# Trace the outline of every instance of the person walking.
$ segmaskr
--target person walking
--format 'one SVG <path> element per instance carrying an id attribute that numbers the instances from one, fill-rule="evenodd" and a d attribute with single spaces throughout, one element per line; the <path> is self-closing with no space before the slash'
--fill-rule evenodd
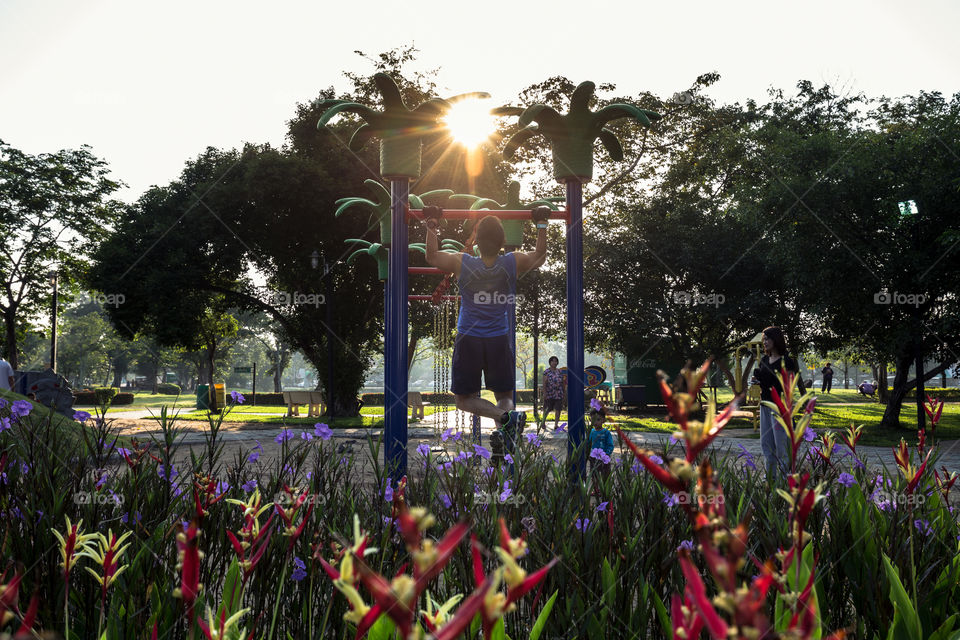
<path id="1" fill-rule="evenodd" d="M 1 357 L 0 358 L 0 389 L 4 389 L 9 391 L 13 391 L 14 385 L 14 371 L 10 363 Z"/>
<path id="2" fill-rule="evenodd" d="M 543 378 L 544 406 L 544 414 L 541 428 L 545 428 L 550 412 L 554 411 L 554 430 L 558 428 L 560 416 L 564 403 L 566 391 L 562 372 L 558 369 L 559 359 L 555 356 L 551 356 L 548 361 L 549 367 L 544 371 Z"/>
<path id="3" fill-rule="evenodd" d="M 822 382 L 821 393 L 830 393 L 832 388 L 832 380 L 834 372 L 829 361 L 822 370 Z"/>
<path id="4" fill-rule="evenodd" d="M 452 362 L 451 390 L 454 394 L 457 409 L 493 419 L 498 428 L 491 436 L 491 452 L 500 461 L 504 456 L 504 443 L 511 452 L 515 440 L 525 423 L 526 414 L 515 410 L 513 401 L 516 362 L 511 344 L 507 310 L 515 302 L 517 274 L 539 268 L 546 259 L 546 231 L 549 211 L 542 207 L 532 211 L 531 216 L 538 229 L 536 247 L 533 252 L 508 252 L 500 256 L 504 243 L 504 231 L 500 220 L 493 216 L 485 216 L 477 223 L 477 243 L 481 257 L 461 253 L 454 254 L 439 251 L 437 229 L 443 211 L 436 207 L 425 207 L 424 212 L 427 227 L 426 260 L 430 265 L 454 274 L 461 294 L 461 302 Z M 487 389 L 494 393 L 496 404 L 479 397 L 482 376 Z"/>
<path id="5" fill-rule="evenodd" d="M 796 360 L 789 356 L 784 335 L 780 328 L 772 326 L 763 330 L 763 347 L 765 354 L 761 359 L 758 368 L 754 370 L 754 382 L 761 386 L 761 400 L 773 403 L 772 389 L 776 389 L 782 398 L 783 387 L 777 374 L 783 369 L 795 375 L 801 397 L 806 391 Z M 773 410 L 761 403 L 760 412 L 760 432 L 761 448 L 765 459 L 768 481 L 772 482 L 789 472 L 790 447 L 789 438 L 785 430 L 776 419 Z"/>

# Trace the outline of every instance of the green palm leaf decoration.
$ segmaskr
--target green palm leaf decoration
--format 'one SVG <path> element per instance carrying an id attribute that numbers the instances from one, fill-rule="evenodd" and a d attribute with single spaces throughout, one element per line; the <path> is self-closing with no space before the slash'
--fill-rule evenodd
<path id="1" fill-rule="evenodd" d="M 353 197 L 342 198 L 336 201 L 337 208 L 334 215 L 338 217 L 344 212 L 352 208 L 366 209 L 370 211 L 369 224 L 373 224 L 375 220 L 379 224 L 380 232 L 380 243 L 386 246 L 390 246 L 392 237 L 391 220 L 391 196 L 389 190 L 377 180 L 369 179 L 364 183 L 371 194 L 371 198 Z M 420 195 L 409 194 L 408 203 L 411 208 L 420 209 L 424 208 L 424 200 L 443 202 L 453 194 L 452 190 L 444 189 L 439 189 L 424 193 Z"/>
<path id="2" fill-rule="evenodd" d="M 569 113 L 562 115 L 548 105 L 536 104 L 527 108 L 520 116 L 518 123 L 521 129 L 508 140 L 503 152 L 504 158 L 511 158 L 515 150 L 535 135 L 543 135 L 551 142 L 554 165 L 554 175 L 559 182 L 576 181 L 587 182 L 593 177 L 593 148 L 595 140 L 599 139 L 613 159 L 618 161 L 623 159 L 623 149 L 614 132 L 604 127 L 608 122 L 622 118 L 631 118 L 648 127 L 662 116 L 654 112 L 629 104 L 611 104 L 595 112 L 590 111 L 589 103 L 595 92 L 595 83 L 587 81 L 577 86 L 572 95 Z"/>
<path id="3" fill-rule="evenodd" d="M 520 183 L 516 181 L 511 181 L 508 186 L 507 201 L 502 204 L 492 199 L 466 194 L 457 194 L 450 196 L 449 200 L 461 199 L 470 201 L 470 210 L 519 210 L 532 209 L 539 206 L 546 206 L 553 210 L 558 210 L 556 202 L 563 201 L 564 197 L 554 197 L 536 200 L 525 204 L 520 197 Z M 522 243 L 525 220 L 502 220 L 504 230 L 506 246 L 519 247 Z"/>
<path id="4" fill-rule="evenodd" d="M 374 243 L 361 239 L 347 239 L 344 243 L 358 245 L 360 248 L 352 252 L 347 258 L 346 263 L 351 265 L 358 255 L 368 255 L 372 257 L 376 260 L 378 269 L 378 278 L 382 281 L 388 280 L 389 264 L 389 249 L 381 243 Z M 445 240 L 441 246 L 441 250 L 447 253 L 457 253 L 459 252 L 455 246 L 449 243 L 454 243 L 457 241 L 449 241 Z M 408 248 L 411 250 L 420 252 L 426 255 L 426 247 L 424 243 L 411 243 Z"/>
<path id="5" fill-rule="evenodd" d="M 385 178 L 418 178 L 421 172 L 421 150 L 423 138 L 439 132 L 445 127 L 440 121 L 455 101 L 468 97 L 490 97 L 482 93 L 464 94 L 450 99 L 432 98 L 411 109 L 406 106 L 399 88 L 394 80 L 386 73 L 376 73 L 374 81 L 382 96 L 383 110 L 378 111 L 360 103 L 341 101 L 331 105 L 320 117 L 317 128 L 323 128 L 335 115 L 346 112 L 358 115 L 365 121 L 353 134 L 348 147 L 356 152 L 373 137 L 380 137 L 380 173 Z"/>

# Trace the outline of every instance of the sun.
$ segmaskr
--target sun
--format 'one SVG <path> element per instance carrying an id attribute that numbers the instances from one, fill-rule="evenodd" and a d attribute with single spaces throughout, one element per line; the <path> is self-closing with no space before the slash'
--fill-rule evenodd
<path id="1" fill-rule="evenodd" d="M 467 99 L 454 103 L 444 119 L 447 126 L 454 140 L 465 147 L 470 148 L 477 148 L 492 135 L 496 127 L 494 119 L 490 112 L 489 106 L 479 99 Z"/>

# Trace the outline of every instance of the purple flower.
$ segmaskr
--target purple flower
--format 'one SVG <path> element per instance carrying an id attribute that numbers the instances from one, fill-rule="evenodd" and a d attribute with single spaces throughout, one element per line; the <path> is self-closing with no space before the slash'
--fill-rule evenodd
<path id="1" fill-rule="evenodd" d="M 603 408 L 603 406 L 601 402 L 595 398 L 590 399 L 590 408 L 594 410 L 599 411 Z"/>
<path id="2" fill-rule="evenodd" d="M 157 468 L 157 472 L 159 477 L 167 480 L 172 482 L 172 479 L 178 475 L 178 472 L 172 464 L 168 470 L 165 469 L 164 465 L 160 464 Z"/>
<path id="3" fill-rule="evenodd" d="M 427 458 L 430 453 L 430 446 L 424 443 L 417 446 L 416 450 L 422 457 Z"/>
<path id="4" fill-rule="evenodd" d="M 252 479 L 241 485 L 241 487 L 245 492 L 249 493 L 254 491 L 257 487 L 257 483 L 255 479 Z"/>
<path id="5" fill-rule="evenodd" d="M 236 404 L 243 404 L 245 400 L 244 396 L 240 393 L 236 391 L 231 391 L 230 396 L 231 400 Z"/>
<path id="6" fill-rule="evenodd" d="M 512 495 L 512 490 L 509 485 L 510 485 L 510 481 L 505 479 L 503 486 L 503 490 L 500 494 L 499 498 L 501 503 L 506 502 L 508 498 Z"/>
<path id="7" fill-rule="evenodd" d="M 100 475 L 94 487 L 98 490 L 102 488 L 105 483 L 107 479 L 107 476 L 105 472 L 104 474 Z"/>
<path id="8" fill-rule="evenodd" d="M 585 532 L 591 521 L 587 518 L 580 519 L 578 518 L 575 523 L 575 527 L 579 532 Z"/>
<path id="9" fill-rule="evenodd" d="M 806 428 L 803 433 L 803 439 L 807 442 L 812 442 L 816 439 L 817 435 L 815 431 L 811 428 Z"/>
<path id="10" fill-rule="evenodd" d="M 10 418 L 6 417 L 0 417 L 0 433 L 11 428 Z"/>
<path id="11" fill-rule="evenodd" d="M 443 503 L 444 507 L 448 509 L 452 507 L 452 500 L 448 494 L 445 493 L 440 495 L 441 502 Z"/>
<path id="12" fill-rule="evenodd" d="M 230 486 L 228 482 L 224 481 L 218 481 L 215 491 L 217 495 L 223 494 L 230 490 Z"/>
<path id="13" fill-rule="evenodd" d="M 564 423 L 560 423 L 556 428 L 555 426 L 555 432 L 559 433 L 561 432 L 565 432 L 567 427 L 567 422 L 562 422 Z"/>
<path id="14" fill-rule="evenodd" d="M 23 400 L 15 400 L 12 405 L 10 410 L 12 417 L 24 417 L 30 414 L 33 409 L 33 406 L 31 402 Z"/>
<path id="15" fill-rule="evenodd" d="M 442 442 L 446 442 L 453 434 L 454 433 L 452 428 L 446 428 L 441 435 L 441 440 Z"/>
<path id="16" fill-rule="evenodd" d="M 653 462 L 659 465 L 665 464 L 663 460 L 659 455 L 655 454 L 651 454 L 651 455 L 647 457 Z"/>
<path id="17" fill-rule="evenodd" d="M 745 457 L 745 465 L 750 468 L 755 470 L 757 469 L 754 456 L 741 444 L 738 443 L 738 447 L 741 449 L 741 453 L 738 455 L 737 460 Z"/>
<path id="18" fill-rule="evenodd" d="M 916 519 L 914 523 L 915 528 L 921 533 L 928 537 L 934 532 L 928 520 L 922 519 Z"/>
<path id="19" fill-rule="evenodd" d="M 307 572 L 305 570 L 305 565 L 302 560 L 295 556 L 293 559 L 294 571 L 292 572 L 291 579 L 297 582 L 301 581 L 307 576 Z"/>
<path id="20" fill-rule="evenodd" d="M 307 431 L 302 431 L 301 434 L 300 438 L 308 441 L 313 439 L 314 435 L 311 433 Z"/>
<path id="21" fill-rule="evenodd" d="M 252 463 L 256 463 L 259 459 L 260 455 L 261 455 L 259 451 L 253 451 L 248 457 L 248 462 Z"/>
<path id="22" fill-rule="evenodd" d="M 609 504 L 609 500 L 601 503 L 596 507 L 596 511 L 599 512 L 605 512 Z"/>
<path id="23" fill-rule="evenodd" d="M 393 491 L 392 486 L 388 483 L 385 488 L 384 493 L 384 498 L 386 502 L 393 502 Z"/>
<path id="24" fill-rule="evenodd" d="M 675 494 L 668 492 L 664 492 L 663 503 L 670 507 L 676 506 L 679 502 L 679 498 Z"/>
<path id="25" fill-rule="evenodd" d="M 536 433 L 530 432 L 525 436 L 530 444 L 534 447 L 540 447 L 542 444 L 542 440 L 538 437 Z"/>
<path id="26" fill-rule="evenodd" d="M 332 437 L 332 430 L 327 424 L 323 423 L 319 423 L 315 425 L 315 429 L 314 434 L 322 440 L 327 441 Z"/>
<path id="27" fill-rule="evenodd" d="M 513 464 L 514 463 L 514 459 L 512 455 L 508 453 L 507 452 L 504 456 L 505 461 L 509 463 L 509 464 Z"/>
<path id="28" fill-rule="evenodd" d="M 92 415 L 87 412 L 83 411 L 76 411 L 73 415 L 73 419 L 79 422 L 84 422 L 90 419 Z"/>
<path id="29" fill-rule="evenodd" d="M 491 466 L 490 467 L 486 467 L 481 471 L 487 478 L 491 478 L 496 470 Z"/>
<path id="30" fill-rule="evenodd" d="M 473 446 L 475 454 L 488 460 L 493 456 L 489 450 L 475 443 Z"/>
<path id="31" fill-rule="evenodd" d="M 685 549 L 692 551 L 696 548 L 692 540 L 683 540 L 677 548 L 677 552 L 678 550 Z"/>
<path id="32" fill-rule="evenodd" d="M 9 405 L 9 402 L 3 398 L 0 398 L 0 409 L 5 408 Z"/>
<path id="33" fill-rule="evenodd" d="M 631 466 L 631 471 L 635 474 L 639 474 L 642 470 L 643 468 L 640 462 L 635 460 Z"/>
<path id="34" fill-rule="evenodd" d="M 282 444 L 287 441 L 293 438 L 294 436 L 293 432 L 285 428 L 276 436 L 275 441 L 278 444 Z"/>
<path id="35" fill-rule="evenodd" d="M 21 464 L 21 471 L 23 475 L 27 475 L 28 474 L 30 470 L 30 466 L 26 463 L 25 462 Z"/>
<path id="36" fill-rule="evenodd" d="M 865 469 L 865 465 L 859 457 L 854 457 L 854 468 L 861 469 L 861 470 Z"/>
<path id="37" fill-rule="evenodd" d="M 854 476 L 848 473 L 843 472 L 839 475 L 837 479 L 838 483 L 846 487 L 849 487 L 856 484 L 856 480 Z"/>
<path id="38" fill-rule="evenodd" d="M 610 462 L 610 458 L 608 454 L 599 448 L 592 449 L 590 454 L 590 458 L 596 459 L 605 464 Z"/>

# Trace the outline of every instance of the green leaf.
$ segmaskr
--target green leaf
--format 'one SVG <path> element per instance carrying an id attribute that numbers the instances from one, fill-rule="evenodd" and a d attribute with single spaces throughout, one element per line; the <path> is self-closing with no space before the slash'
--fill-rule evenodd
<path id="1" fill-rule="evenodd" d="M 491 636 L 491 640 L 506 640 L 506 636 L 504 622 L 502 618 L 497 621 L 492 630 Z"/>
<path id="2" fill-rule="evenodd" d="M 960 632 L 953 634 L 953 629 L 957 618 L 957 614 L 952 614 L 927 640 L 949 640 L 952 638 L 960 637 Z"/>
<path id="3" fill-rule="evenodd" d="M 922 640 L 922 631 L 919 619 L 911 601 L 900 579 L 898 571 L 893 566 L 886 554 L 883 555 L 884 566 L 890 586 L 890 599 L 894 606 L 894 623 L 891 627 L 887 637 L 893 640 Z"/>
<path id="4" fill-rule="evenodd" d="M 220 611 L 226 610 L 226 617 L 229 618 L 240 609 L 240 605 L 242 601 L 242 589 L 241 572 L 239 564 L 235 557 L 232 561 L 225 577 L 221 608 Z"/>
<path id="5" fill-rule="evenodd" d="M 395 632 L 396 627 L 392 620 L 386 615 L 381 615 L 370 629 L 367 636 L 368 640 L 390 640 Z"/>
<path id="6" fill-rule="evenodd" d="M 537 618 L 531 630 L 528 640 L 538 640 L 545 626 L 554 605 L 556 599 L 558 595 L 558 591 L 555 591 L 546 603 Z"/>
<path id="7" fill-rule="evenodd" d="M 602 597 L 607 608 L 613 613 L 616 601 L 616 578 L 614 572 L 609 563 L 607 558 L 604 558 L 601 573 L 601 583 L 603 591 Z"/>
<path id="8" fill-rule="evenodd" d="M 666 608 L 662 600 L 654 589 L 650 591 L 653 598 L 654 605 L 658 619 L 660 623 L 661 629 L 666 637 L 672 639 L 673 635 L 672 628 L 672 624 Z"/>

